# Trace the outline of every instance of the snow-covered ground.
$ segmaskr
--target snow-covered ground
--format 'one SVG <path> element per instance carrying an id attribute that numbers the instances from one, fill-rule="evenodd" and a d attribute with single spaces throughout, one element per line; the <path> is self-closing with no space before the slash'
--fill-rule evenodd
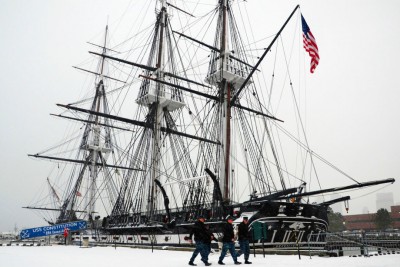
<path id="1" fill-rule="evenodd" d="M 77 246 L 50 246 L 36 247 L 2 246 L 0 249 L 0 267 L 44 267 L 48 266 L 67 267 L 107 267 L 114 266 L 171 267 L 188 266 L 188 262 L 192 252 L 187 252 L 160 250 L 139 249 L 116 247 L 103 247 L 81 248 Z M 308 267 L 385 267 L 400 266 L 400 254 L 385 255 L 366 257 L 342 257 L 334 258 L 313 256 L 311 259 L 309 256 L 301 256 L 301 261 L 296 254 L 292 256 L 272 255 L 266 255 L 265 258 L 261 255 L 251 256 L 252 265 L 246 265 L 242 264 L 241 266 L 260 266 L 281 267 L 285 266 Z M 217 264 L 219 253 L 210 254 L 210 261 L 213 266 L 221 266 Z M 228 267 L 234 265 L 231 257 L 226 257 L 224 261 Z M 200 260 L 200 256 L 198 256 L 195 262 L 199 267 L 204 265 Z M 242 256 L 239 260 L 243 261 Z"/>

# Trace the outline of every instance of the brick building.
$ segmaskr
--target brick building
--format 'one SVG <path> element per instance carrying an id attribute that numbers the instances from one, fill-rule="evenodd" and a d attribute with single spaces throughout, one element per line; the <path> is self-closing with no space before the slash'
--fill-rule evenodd
<path id="1" fill-rule="evenodd" d="M 351 215 L 343 215 L 343 217 L 345 224 L 346 230 L 376 230 L 375 219 L 375 213 L 371 214 L 367 214 Z M 392 228 L 396 229 L 400 229 L 400 205 L 396 205 L 398 206 L 391 206 L 390 209 L 389 213 L 392 220 Z"/>

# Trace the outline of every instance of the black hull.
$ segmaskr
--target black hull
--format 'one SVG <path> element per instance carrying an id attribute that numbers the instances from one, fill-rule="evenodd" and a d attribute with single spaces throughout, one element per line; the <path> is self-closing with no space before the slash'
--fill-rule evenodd
<path id="1" fill-rule="evenodd" d="M 249 222 L 249 230 L 251 233 L 251 237 L 250 243 L 256 246 L 275 247 L 280 247 L 307 246 L 312 243 L 322 245 L 324 242 L 322 234 L 320 238 L 315 238 L 318 234 L 327 232 L 328 224 L 325 206 L 283 202 L 269 202 L 261 205 L 252 205 L 242 206 L 240 209 L 241 216 L 251 214 Z M 91 235 L 91 242 L 128 244 L 137 245 L 178 246 L 191 246 L 188 239 L 193 224 L 195 220 L 186 221 L 178 218 L 186 218 L 184 213 L 171 213 L 179 219 L 171 223 L 135 224 L 137 225 L 130 224 L 110 225 L 101 229 L 103 234 Z M 226 220 L 220 219 L 208 218 L 206 224 L 217 238 L 221 237 L 222 227 Z M 236 215 L 235 225 L 241 221 L 241 217 Z M 228 215 L 235 215 L 233 211 L 237 206 L 232 208 L 232 214 Z M 166 215 L 160 214 L 161 219 Z M 311 234 L 314 237 L 310 239 Z"/>
<path id="2" fill-rule="evenodd" d="M 256 247 L 275 248 L 297 248 L 297 246 L 305 248 L 311 247 L 323 247 L 325 243 L 324 233 L 326 232 L 326 222 L 317 218 L 291 217 L 280 216 L 278 217 L 264 217 L 250 225 L 250 231 L 254 231 L 254 226 L 258 223 L 267 225 L 266 234 L 266 238 L 261 237 L 260 239 L 254 238 L 250 240 L 251 245 Z M 178 225 L 172 229 L 168 229 L 161 227 L 141 227 L 113 229 L 107 232 L 87 234 L 82 237 L 89 237 L 89 241 L 96 243 L 130 245 L 155 246 L 188 247 L 194 246 L 188 241 L 191 225 Z M 209 223 L 211 229 L 217 229 L 221 227 L 224 222 L 218 223 Z M 220 237 L 222 233 L 214 230 L 215 236 Z M 80 236 L 74 238 L 75 242 L 80 241 Z M 216 242 L 213 247 L 217 247 Z M 312 234 L 313 238 L 309 238 Z"/>

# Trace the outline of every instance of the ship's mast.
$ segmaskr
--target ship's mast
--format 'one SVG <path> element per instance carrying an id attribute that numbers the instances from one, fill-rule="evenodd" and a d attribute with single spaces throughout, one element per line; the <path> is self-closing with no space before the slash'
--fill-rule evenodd
<path id="1" fill-rule="evenodd" d="M 144 81 L 146 92 L 142 93 L 136 101 L 138 104 L 148 108 L 148 114 L 147 119 L 151 121 L 152 125 L 151 130 L 151 146 L 148 151 L 149 155 L 148 166 L 149 164 L 149 171 L 146 176 L 144 188 L 148 189 L 143 199 L 145 202 L 143 206 L 147 216 L 151 220 L 156 209 L 158 191 L 156 180 L 160 181 L 161 155 L 163 154 L 161 142 L 162 124 L 165 116 L 165 112 L 171 112 L 184 106 L 183 102 L 177 99 L 172 99 L 172 93 L 166 91 L 166 87 L 164 83 L 165 79 L 165 62 L 167 42 L 167 26 L 168 17 L 166 0 L 160 0 L 161 4 L 160 12 L 158 15 L 156 28 L 158 29 L 155 35 L 156 45 L 155 49 L 156 53 L 155 58 L 155 63 L 156 69 L 150 78 L 158 82 L 152 82 Z"/>
<path id="2" fill-rule="evenodd" d="M 230 192 L 231 174 L 231 122 L 232 98 L 240 87 L 245 87 L 252 83 L 248 81 L 244 84 L 247 74 L 244 70 L 246 66 L 243 61 L 231 55 L 230 49 L 230 45 L 234 46 L 233 36 L 229 36 L 229 27 L 228 18 L 231 18 L 229 0 L 219 0 L 219 23 L 216 38 L 215 45 L 220 47 L 213 49 L 214 53 L 210 63 L 209 73 L 205 80 L 208 83 L 218 88 L 219 94 L 219 119 L 220 129 L 218 134 L 221 138 L 221 145 L 217 157 L 218 159 L 217 168 L 222 196 L 225 201 L 231 201 L 233 197 L 232 192 Z M 232 40 L 232 44 L 229 44 L 229 40 Z"/>
<path id="3" fill-rule="evenodd" d="M 229 185 L 230 153 L 230 118 L 231 114 L 230 105 L 231 85 L 224 76 L 222 79 L 220 86 L 222 105 L 222 113 L 224 117 L 222 119 L 222 132 L 223 142 L 222 148 L 224 151 L 224 157 L 221 161 L 220 176 L 220 187 L 222 190 L 223 197 L 226 201 L 230 199 Z M 222 34 L 220 52 L 220 63 L 221 73 L 223 77 L 224 71 L 227 71 L 227 65 L 229 53 L 228 47 L 227 28 L 227 8 L 228 0 L 222 0 L 222 10 L 223 14 L 222 25 Z"/>
<path id="4" fill-rule="evenodd" d="M 89 195 L 87 206 L 87 219 L 91 222 L 95 208 L 97 185 L 96 185 L 98 173 L 98 167 L 97 163 L 99 158 L 102 153 L 110 152 L 110 148 L 108 148 L 100 144 L 101 127 L 99 124 L 99 118 L 97 115 L 92 126 L 92 139 L 88 145 L 87 148 L 91 156 L 91 162 L 90 160 L 91 167 L 89 168 L 90 172 Z M 101 101 L 104 96 L 104 89 L 103 76 L 105 59 L 106 58 L 102 57 L 100 68 L 100 72 L 99 81 L 96 86 L 96 90 L 97 100 L 95 104 L 95 108 L 96 112 L 100 112 Z M 103 50 L 103 54 L 106 54 L 106 46 L 108 30 L 108 26 L 106 26 L 104 42 Z"/>
<path id="5" fill-rule="evenodd" d="M 152 155 L 151 174 L 149 181 L 151 183 L 150 187 L 151 193 L 150 191 L 149 205 L 147 209 L 150 219 L 154 213 L 155 209 L 156 201 L 156 192 L 157 188 L 155 182 L 155 180 L 158 176 L 160 164 L 161 147 L 160 143 L 161 123 L 163 113 L 162 111 L 162 107 L 160 104 L 160 98 L 164 98 L 164 85 L 161 83 L 157 83 L 155 92 L 156 100 L 153 104 L 155 105 L 154 123 Z M 157 80 L 163 80 L 164 76 L 162 68 L 164 65 L 164 56 L 165 30 L 167 17 L 166 0 L 161 0 L 161 8 L 159 33 L 158 42 L 158 50 L 156 67 L 157 69 L 156 74 Z"/>
<path id="6" fill-rule="evenodd" d="M 89 117 L 81 143 L 80 148 L 83 151 L 87 151 L 83 155 L 83 159 L 75 161 L 83 164 L 82 165 L 77 178 L 62 206 L 60 210 L 60 214 L 57 219 L 57 222 L 64 222 L 76 219 L 76 207 L 77 197 L 85 197 L 85 206 L 84 211 L 79 212 L 85 212 L 85 220 L 92 221 L 95 208 L 96 196 L 98 192 L 97 187 L 97 179 L 99 175 L 99 170 L 105 167 L 104 159 L 108 157 L 105 155 L 111 152 L 111 140 L 110 131 L 106 129 L 104 136 L 105 141 L 103 144 L 100 140 L 102 135 L 101 130 L 105 124 L 100 122 L 100 118 L 97 114 L 92 117 Z M 96 84 L 96 90 L 94 99 L 92 103 L 91 110 L 92 112 L 101 113 L 102 105 L 105 113 L 107 112 L 106 108 L 105 91 L 103 79 L 104 77 L 104 69 L 108 28 L 108 26 L 106 26 L 104 43 L 100 65 L 99 78 Z M 89 180 L 87 185 L 88 190 L 86 192 L 82 192 L 82 182 L 86 174 L 86 171 L 88 171 Z M 68 161 L 68 159 L 57 158 L 60 160 Z"/>

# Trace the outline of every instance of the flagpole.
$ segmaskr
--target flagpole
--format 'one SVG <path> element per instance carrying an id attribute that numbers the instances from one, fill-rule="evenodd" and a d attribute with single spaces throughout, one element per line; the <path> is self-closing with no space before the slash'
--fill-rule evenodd
<path id="1" fill-rule="evenodd" d="M 231 101 L 230 105 L 233 105 L 241 92 L 248 82 L 254 73 L 258 68 L 258 67 L 268 52 L 282 32 L 292 17 L 296 11 L 300 6 L 301 5 L 297 5 L 290 15 L 286 21 L 280 29 L 268 47 L 264 52 L 263 54 L 255 66 L 254 66 L 244 82 L 240 88 L 232 98 Z"/>

